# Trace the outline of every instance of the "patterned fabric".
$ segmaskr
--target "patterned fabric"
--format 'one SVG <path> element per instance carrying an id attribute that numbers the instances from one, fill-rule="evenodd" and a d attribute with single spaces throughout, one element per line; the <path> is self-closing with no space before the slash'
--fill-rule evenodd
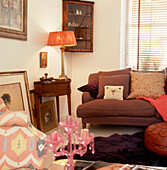
<path id="1" fill-rule="evenodd" d="M 15 126 L 13 125 L 22 126 L 27 126 L 28 122 L 26 113 L 24 112 L 26 111 L 9 111 L 11 112 L 6 112 L 0 115 L 0 126 Z"/>
<path id="2" fill-rule="evenodd" d="M 161 73 L 145 73 L 135 72 L 131 72 L 131 92 L 128 98 L 137 98 L 135 97 L 140 96 L 149 97 L 155 99 L 165 94 L 165 89 L 164 91 L 165 83 L 165 75 Z"/>
<path id="3" fill-rule="evenodd" d="M 45 162 L 44 153 L 44 139 L 46 135 L 38 130 L 33 126 L 30 124 L 27 125 L 27 120 L 26 116 L 24 112 L 13 112 L 14 116 L 11 112 L 4 114 L 3 119 L 0 119 L 1 124 L 0 129 L 0 169 L 2 170 L 19 168 L 24 167 L 28 167 L 32 169 L 40 169 L 44 168 L 44 160 Z M 11 119 L 7 119 L 9 118 L 8 113 L 11 117 Z"/>
<path id="4" fill-rule="evenodd" d="M 0 98 L 0 114 L 1 114 L 7 111 L 8 109 L 4 102 L 2 98 Z"/>

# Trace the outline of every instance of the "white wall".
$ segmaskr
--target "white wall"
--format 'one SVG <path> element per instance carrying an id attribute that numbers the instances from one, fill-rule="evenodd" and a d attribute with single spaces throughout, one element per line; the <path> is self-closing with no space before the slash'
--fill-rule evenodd
<path id="1" fill-rule="evenodd" d="M 62 0 L 28 0 L 28 41 L 24 41 L 0 38 L 0 56 L 1 60 L 0 65 L 0 72 L 5 71 L 9 71 L 26 70 L 28 75 L 29 85 L 30 89 L 33 89 L 33 82 L 38 80 L 46 72 L 48 72 L 50 76 L 58 77 L 60 73 L 60 51 L 58 47 L 55 48 L 46 46 L 48 32 L 53 31 L 58 31 L 62 29 Z M 119 55 L 120 57 L 120 16 L 121 0 L 95 0 L 94 21 L 94 53 L 66 53 L 65 57 L 67 65 L 66 70 L 68 77 L 72 78 L 72 111 L 75 115 L 76 108 L 81 102 L 81 92 L 77 91 L 78 87 L 87 83 L 87 79 L 89 74 L 93 72 L 97 72 L 100 70 L 105 70 L 118 69 L 120 66 Z M 39 67 L 39 53 L 42 51 L 48 51 L 48 67 L 45 69 Z M 67 113 L 67 104 L 65 96 L 61 98 L 60 104 L 61 114 Z"/>
<path id="2" fill-rule="evenodd" d="M 95 6 L 94 15 L 94 52 L 92 53 L 72 53 L 72 111 L 74 115 L 76 113 L 76 109 L 79 104 L 81 104 L 81 92 L 78 91 L 77 88 L 87 83 L 87 80 L 90 73 L 97 72 L 101 70 L 108 70 L 119 69 L 120 67 L 120 30 L 121 8 L 121 0 L 94 0 L 95 3 L 94 8 Z"/>
<path id="3" fill-rule="evenodd" d="M 38 79 L 47 71 L 51 75 L 59 75 L 59 64 L 58 64 L 60 56 L 59 55 L 59 49 L 54 48 L 46 47 L 47 37 L 49 31 L 57 30 L 61 30 L 61 22 L 62 18 L 61 11 L 61 0 L 51 0 L 47 1 L 35 0 L 28 0 L 28 41 L 15 40 L 4 38 L 0 38 L 0 48 L 1 54 L 0 71 L 9 71 L 26 70 L 28 74 L 29 84 L 31 90 L 33 87 L 33 81 Z M 39 67 L 39 53 L 42 51 L 47 51 L 49 56 L 48 57 L 48 65 L 47 69 Z M 59 8 L 54 9 L 58 6 Z"/>
<path id="4" fill-rule="evenodd" d="M 41 78 L 45 72 L 49 72 L 49 76 L 59 77 L 57 76 L 60 75 L 60 50 L 57 46 L 56 48 L 46 46 L 48 34 L 51 31 L 58 31 L 62 29 L 62 0 L 28 0 L 28 41 L 15 40 L 6 38 L 0 38 L 0 56 L 1 60 L 0 65 L 0 72 L 7 71 L 11 71 L 26 70 L 28 75 L 29 85 L 30 89 L 34 89 L 33 82 L 39 80 L 40 76 Z M 41 51 L 48 51 L 48 68 L 40 68 L 39 55 Z M 63 108 L 62 113 L 66 112 L 66 100 L 62 97 L 63 103 L 65 103 L 65 107 L 61 106 Z M 71 68 L 68 70 L 71 75 Z"/>

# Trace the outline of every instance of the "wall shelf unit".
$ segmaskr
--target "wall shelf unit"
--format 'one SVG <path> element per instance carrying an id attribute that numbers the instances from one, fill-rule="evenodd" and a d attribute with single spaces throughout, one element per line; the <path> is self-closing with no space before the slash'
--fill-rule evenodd
<path id="1" fill-rule="evenodd" d="M 73 0 L 63 0 L 63 31 L 74 31 L 76 38 L 77 42 L 77 46 L 69 47 L 65 50 L 67 51 L 76 52 L 93 52 L 93 16 L 94 6 L 94 2 L 85 1 Z"/>

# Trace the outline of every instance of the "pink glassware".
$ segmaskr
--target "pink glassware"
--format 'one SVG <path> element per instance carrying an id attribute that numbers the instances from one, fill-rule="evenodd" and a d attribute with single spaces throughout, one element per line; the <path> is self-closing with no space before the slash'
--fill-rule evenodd
<path id="1" fill-rule="evenodd" d="M 53 149 L 53 154 L 55 157 L 60 156 L 67 156 L 67 170 L 74 170 L 74 165 L 73 156 L 76 154 L 78 154 L 82 156 L 87 152 L 87 146 L 89 143 L 89 149 L 92 150 L 93 155 L 94 153 L 94 135 L 93 133 L 89 133 L 89 130 L 87 129 L 83 129 L 81 130 L 81 134 L 79 134 L 78 129 L 79 123 L 78 121 L 73 119 L 72 116 L 68 116 L 67 115 L 66 120 L 59 122 L 58 131 L 52 131 L 50 135 L 45 138 L 45 143 L 48 144 L 49 144 L 49 150 Z M 64 140 L 64 136 L 60 135 L 61 130 L 61 126 L 64 130 L 64 135 L 68 136 L 67 137 L 67 140 Z M 65 147 L 65 143 L 67 143 L 67 150 Z M 58 150 L 57 152 L 58 148 L 60 148 L 59 151 Z M 47 149 L 47 146 L 44 147 Z"/>

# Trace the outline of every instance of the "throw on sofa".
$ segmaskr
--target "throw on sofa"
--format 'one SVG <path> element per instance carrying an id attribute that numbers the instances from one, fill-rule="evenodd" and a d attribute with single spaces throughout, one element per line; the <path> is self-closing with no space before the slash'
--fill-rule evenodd
<path id="1" fill-rule="evenodd" d="M 135 72 L 131 72 L 130 68 L 127 69 L 119 70 L 94 73 L 89 75 L 88 84 L 78 89 L 83 92 L 82 97 L 82 104 L 78 106 L 77 111 L 77 117 L 82 118 L 83 128 L 86 128 L 86 123 L 97 124 L 103 124 L 124 125 L 128 125 L 147 126 L 151 124 L 163 121 L 162 117 L 157 111 L 154 106 L 153 106 L 147 101 L 140 99 L 136 99 L 137 95 L 142 95 L 143 89 L 146 90 L 147 95 L 150 95 L 154 98 L 158 98 L 160 96 L 165 94 L 165 77 L 166 79 L 165 71 L 161 71 L 147 74 L 144 73 L 140 74 L 141 81 L 139 78 L 138 82 L 142 82 L 147 79 L 147 82 L 140 85 L 141 84 L 132 81 L 137 80 Z M 106 96 L 107 91 L 105 91 L 105 86 L 123 86 L 123 100 L 111 99 Z M 153 95 L 149 94 L 151 88 L 154 93 Z M 135 86 L 137 88 L 134 90 Z M 150 97 L 146 96 L 144 97 Z"/>

